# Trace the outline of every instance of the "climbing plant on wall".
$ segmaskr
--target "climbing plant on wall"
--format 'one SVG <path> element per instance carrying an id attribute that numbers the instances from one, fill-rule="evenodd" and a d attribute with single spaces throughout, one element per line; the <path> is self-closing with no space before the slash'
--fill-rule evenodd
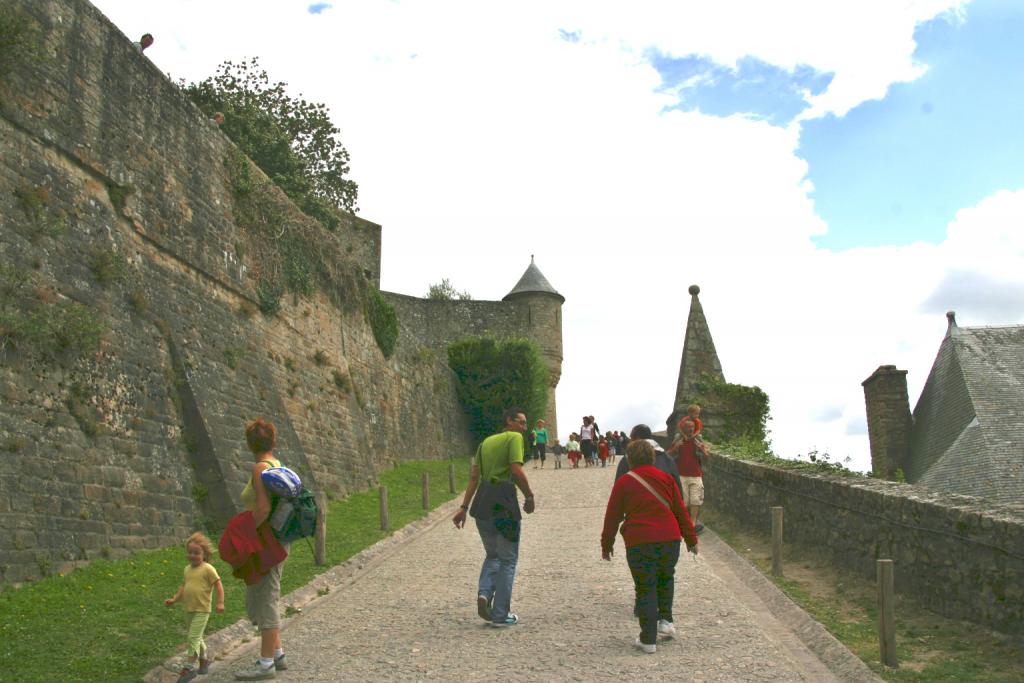
<path id="1" fill-rule="evenodd" d="M 767 438 L 766 425 L 770 412 L 768 395 L 758 387 L 734 384 L 705 377 L 697 385 L 697 394 L 685 400 L 685 404 L 696 403 L 702 406 L 707 415 L 714 415 L 720 424 L 713 435 L 715 442 L 728 442 L 736 440 L 752 440 L 763 443 Z"/>
<path id="2" fill-rule="evenodd" d="M 367 283 L 356 265 L 346 260 L 337 258 L 321 246 L 324 235 L 316 223 L 302 218 L 270 183 L 254 169 L 250 160 L 239 149 L 231 149 L 224 158 L 228 188 L 232 195 L 234 220 L 248 239 L 235 245 L 236 256 L 241 259 L 243 251 L 249 256 L 259 309 L 268 316 L 279 313 L 281 300 L 285 292 L 308 296 L 319 286 L 340 306 L 357 311 L 367 289 Z"/>
<path id="3" fill-rule="evenodd" d="M 457 378 L 457 395 L 470 420 L 470 431 L 481 440 L 501 428 L 501 414 L 507 407 L 522 406 L 530 422 L 545 415 L 547 404 L 548 370 L 536 345 L 527 339 L 499 340 L 488 337 L 471 337 L 454 342 L 448 346 L 448 361 Z"/>
<path id="4" fill-rule="evenodd" d="M 364 310 L 367 321 L 370 325 L 376 341 L 384 356 L 388 358 L 393 354 L 398 338 L 398 325 L 397 314 L 393 305 L 388 302 L 378 291 L 370 291 Z"/>

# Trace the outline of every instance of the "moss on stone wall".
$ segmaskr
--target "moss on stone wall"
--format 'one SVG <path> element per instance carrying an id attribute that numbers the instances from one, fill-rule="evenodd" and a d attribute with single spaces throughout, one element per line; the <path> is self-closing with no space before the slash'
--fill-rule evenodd
<path id="1" fill-rule="evenodd" d="M 378 292 L 374 291 L 369 294 L 364 311 L 367 320 L 372 330 L 378 346 L 386 358 L 390 357 L 394 352 L 398 337 L 398 321 L 395 307 L 390 303 Z"/>

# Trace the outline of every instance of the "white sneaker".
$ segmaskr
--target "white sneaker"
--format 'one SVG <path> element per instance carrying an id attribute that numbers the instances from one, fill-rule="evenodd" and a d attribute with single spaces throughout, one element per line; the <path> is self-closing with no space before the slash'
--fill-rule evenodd
<path id="1" fill-rule="evenodd" d="M 657 647 L 655 644 L 643 644 L 638 636 L 634 642 L 634 647 L 638 649 L 647 654 L 655 654 Z"/>
<path id="2" fill-rule="evenodd" d="M 668 639 L 674 638 L 676 634 L 676 630 L 672 622 L 665 620 L 659 620 L 657 628 L 658 635 L 663 638 Z"/>

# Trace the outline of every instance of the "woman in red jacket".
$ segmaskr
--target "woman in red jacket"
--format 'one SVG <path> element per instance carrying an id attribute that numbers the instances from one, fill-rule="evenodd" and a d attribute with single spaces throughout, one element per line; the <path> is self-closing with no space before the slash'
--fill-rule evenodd
<path id="1" fill-rule="evenodd" d="M 633 645 L 647 654 L 655 653 L 658 634 L 669 639 L 675 635 L 672 612 L 675 566 L 679 558 L 681 538 L 685 538 L 688 552 L 696 554 L 698 540 L 691 520 L 683 503 L 680 491 L 673 478 L 654 467 L 654 448 L 646 440 L 632 440 L 626 450 L 631 470 L 616 481 L 607 505 L 601 541 L 603 559 L 611 561 L 616 535 L 620 528 L 626 548 L 627 562 L 634 580 L 637 609 L 641 632 Z"/>

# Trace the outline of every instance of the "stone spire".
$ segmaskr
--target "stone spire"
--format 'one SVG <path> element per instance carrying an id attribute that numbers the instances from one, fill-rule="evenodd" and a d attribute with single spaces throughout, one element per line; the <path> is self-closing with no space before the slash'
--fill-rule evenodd
<path id="1" fill-rule="evenodd" d="M 721 382 L 726 381 L 698 295 L 701 289 L 696 285 L 691 285 L 688 290 L 691 299 L 673 408 L 673 412 L 668 421 L 668 434 L 674 435 L 678 419 L 685 413 L 689 401 L 698 393 L 697 385 L 704 377 Z"/>

